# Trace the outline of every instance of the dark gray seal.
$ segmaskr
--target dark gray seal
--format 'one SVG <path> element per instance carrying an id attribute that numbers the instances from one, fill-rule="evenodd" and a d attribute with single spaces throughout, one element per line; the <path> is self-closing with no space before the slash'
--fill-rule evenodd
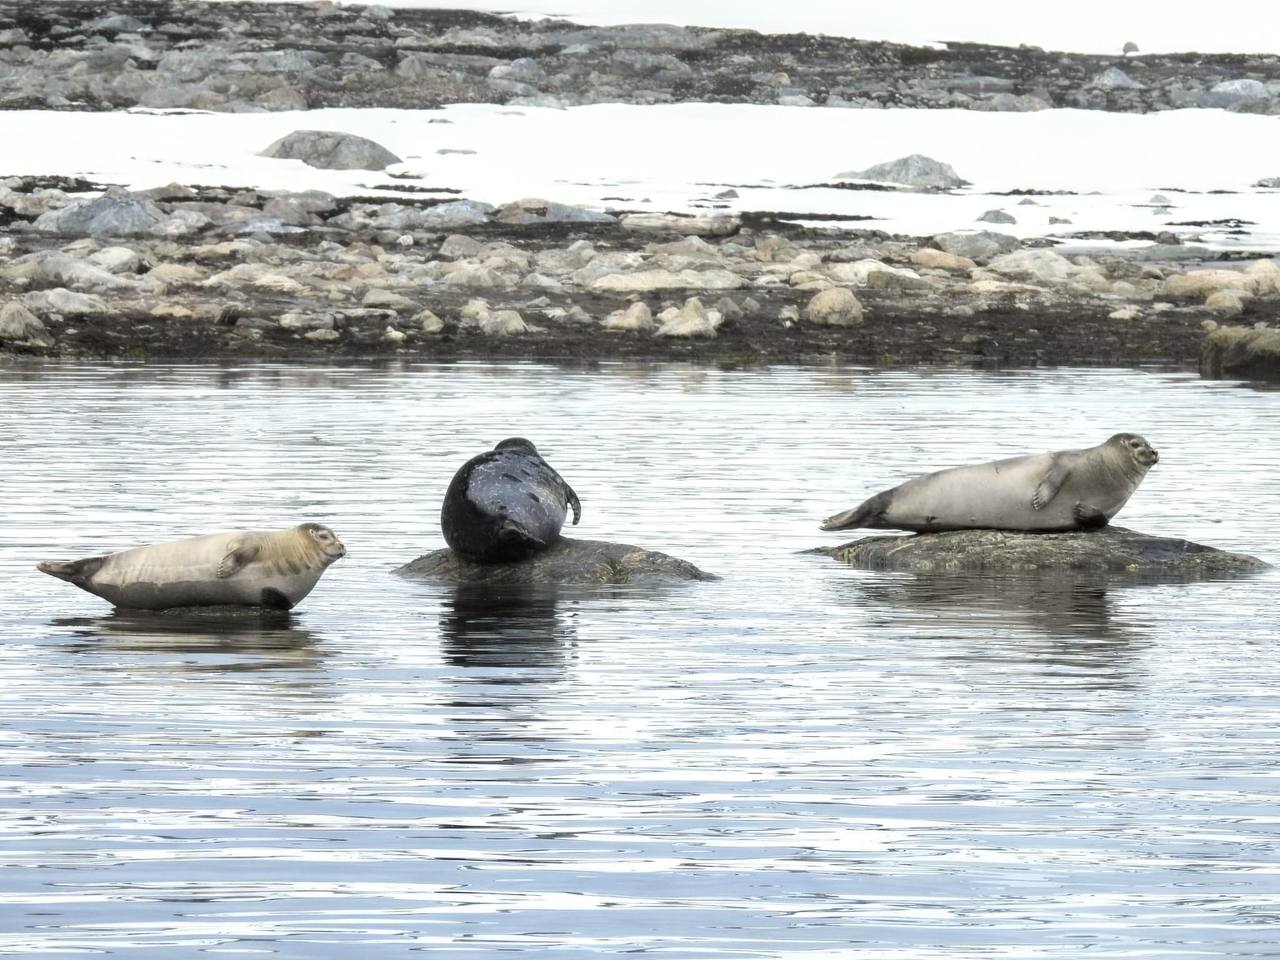
<path id="1" fill-rule="evenodd" d="M 1023 531 L 1061 531 L 1103 528 L 1128 500 L 1160 456 L 1141 435 L 1121 432 L 1092 448 L 1043 453 L 948 469 L 918 477 L 873 496 L 856 507 L 828 518 L 821 525 L 821 529 L 886 528 L 925 532 L 981 528 Z"/>
<path id="2" fill-rule="evenodd" d="M 575 526 L 580 521 L 581 505 L 576 493 L 538 453 L 532 442 L 522 438 L 508 438 L 497 444 L 493 450 L 469 459 L 455 474 L 445 494 L 441 512 L 441 529 L 450 548 L 466 559 L 481 563 L 497 563 L 524 560 L 555 543 L 571 506 Z"/>
<path id="3" fill-rule="evenodd" d="M 344 546 L 329 527 L 316 523 L 305 523 L 280 531 L 240 531 L 219 533 L 134 548 L 113 554 L 63 562 L 47 561 L 37 564 L 38 570 L 71 583 L 122 608 L 153 610 L 214 605 L 254 605 L 289 610 L 310 592 L 329 565 L 347 554 Z"/>

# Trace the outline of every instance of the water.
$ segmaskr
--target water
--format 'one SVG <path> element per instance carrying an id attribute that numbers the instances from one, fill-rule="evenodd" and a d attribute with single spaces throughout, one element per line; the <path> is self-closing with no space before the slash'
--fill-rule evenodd
<path id="1" fill-rule="evenodd" d="M 859 572 L 797 550 L 842 539 L 816 530 L 817 519 L 920 470 L 1052 447 L 1090 445 L 1123 428 L 1145 433 L 1163 456 L 1118 521 L 1280 561 L 1277 395 L 1171 372 L 791 369 L 740 371 L 645 365 L 360 367 L 44 366 L 0 368 L 0 442 L 5 452 L 0 547 L 0 953 L 24 956 L 541 957 L 578 958 L 640 952 L 672 957 L 1076 958 L 1275 957 L 1280 910 L 1277 574 L 1233 582 L 1150 585 L 1029 578 L 926 578 Z M 512 433 L 532 437 L 583 497 L 582 536 L 622 540 L 677 554 L 725 577 L 715 584 L 541 590 L 491 600 L 390 576 L 390 568 L 439 545 L 438 499 L 461 460 Z M 283 526 L 306 518 L 329 522 L 350 548 L 286 625 L 178 621 L 113 613 L 104 602 L 31 570 L 31 564 L 223 528 Z"/>

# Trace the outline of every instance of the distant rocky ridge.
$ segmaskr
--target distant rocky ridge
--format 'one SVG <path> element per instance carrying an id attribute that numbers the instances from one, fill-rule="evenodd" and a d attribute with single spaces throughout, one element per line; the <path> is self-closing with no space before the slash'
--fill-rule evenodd
<path id="1" fill-rule="evenodd" d="M 558 20 L 526 21 L 474 12 L 329 4 L 215 3 L 181 0 L 34 3 L 29 0 L 0 0 L 0 108 L 102 110 L 135 107 L 249 111 L 342 107 L 426 108 L 463 101 L 558 106 L 611 102 L 647 104 L 693 101 L 866 108 L 905 107 L 1019 111 L 1059 107 L 1135 112 L 1198 107 L 1280 114 L 1280 55 L 1086 55 L 958 42 L 941 49 L 807 34 L 765 35 L 753 31 L 660 25 L 589 27 Z"/>

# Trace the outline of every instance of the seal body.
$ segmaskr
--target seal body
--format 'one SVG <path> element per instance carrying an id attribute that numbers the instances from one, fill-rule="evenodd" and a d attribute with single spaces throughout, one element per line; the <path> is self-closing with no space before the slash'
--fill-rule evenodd
<path id="1" fill-rule="evenodd" d="M 315 523 L 306 523 L 281 531 L 240 531 L 220 533 L 139 547 L 117 553 L 67 562 L 48 561 L 37 564 L 37 569 L 71 583 L 122 608 L 158 610 L 175 607 L 218 605 L 255 605 L 290 610 L 310 592 L 329 565 L 346 554 L 345 547 L 328 527 Z"/>
<path id="2" fill-rule="evenodd" d="M 856 507 L 826 519 L 821 529 L 886 528 L 925 532 L 980 528 L 1026 531 L 1063 531 L 1104 527 L 1125 504 L 1160 456 L 1141 435 L 1121 432 L 1092 448 L 1044 453 L 948 469 L 916 478 L 877 494 Z"/>
<path id="3" fill-rule="evenodd" d="M 582 507 L 576 493 L 540 455 L 532 443 L 522 438 L 509 438 L 496 445 L 494 449 L 470 459 L 457 471 L 446 492 L 441 511 L 441 527 L 448 546 L 464 558 L 481 563 L 511 562 L 526 559 L 556 542 L 570 508 L 575 526 L 579 521 Z"/>

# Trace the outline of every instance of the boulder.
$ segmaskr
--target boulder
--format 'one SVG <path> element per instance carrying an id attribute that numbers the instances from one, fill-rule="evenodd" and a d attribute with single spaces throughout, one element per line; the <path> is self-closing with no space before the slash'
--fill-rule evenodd
<path id="1" fill-rule="evenodd" d="M 624 216 L 620 222 L 623 229 L 634 232 L 662 234 L 677 234 L 683 236 L 728 236 L 737 232 L 742 224 L 738 217 L 724 215 L 702 216 L 691 216 L 663 213 L 638 213 Z"/>
<path id="2" fill-rule="evenodd" d="M 590 281 L 589 285 L 592 290 L 614 293 L 647 292 L 662 290 L 687 289 L 720 290 L 740 288 L 746 284 L 745 280 L 736 274 L 724 269 L 674 271 L 658 269 L 608 274 Z"/>
<path id="3" fill-rule="evenodd" d="M 164 213 L 150 201 L 137 199 L 125 191 L 113 187 L 101 197 L 75 200 L 62 207 L 42 214 L 33 222 L 33 227 L 39 231 L 69 236 L 102 238 L 111 237 L 144 236 L 154 232 L 157 225 L 166 218 Z"/>
<path id="4" fill-rule="evenodd" d="M 0 340 L 17 341 L 41 340 L 46 337 L 47 331 L 42 321 L 21 303 L 12 300 L 0 308 Z"/>
<path id="5" fill-rule="evenodd" d="M 861 305 L 852 291 L 845 287 L 834 287 L 815 294 L 805 308 L 805 317 L 811 322 L 831 326 L 860 326 L 863 322 L 863 313 Z"/>
<path id="6" fill-rule="evenodd" d="M 985 263 L 994 257 L 1019 249 L 1022 245 L 1019 239 L 1009 235 L 985 230 L 980 231 L 956 231 L 937 235 L 931 238 L 930 245 L 956 256 L 965 257 L 978 263 Z"/>
<path id="7" fill-rule="evenodd" d="M 913 154 L 895 160 L 874 165 L 861 171 L 851 171 L 837 174 L 836 179 L 853 179 L 896 184 L 924 190 L 944 190 L 967 186 L 968 182 L 959 177 L 950 165 L 919 154 Z"/>
<path id="8" fill-rule="evenodd" d="M 466 560 L 447 548 L 435 550 L 393 571 L 400 576 L 435 580 L 453 583 L 602 583 L 617 584 L 652 581 L 710 581 L 718 578 L 683 560 L 632 545 L 602 541 L 561 538 L 548 549 L 525 561 L 494 564 L 479 564 Z"/>
<path id="9" fill-rule="evenodd" d="M 1221 326 L 1210 331 L 1202 342 L 1199 363 L 1202 376 L 1217 377 L 1232 375 L 1280 381 L 1280 330 L 1272 328 L 1256 328 L 1237 326 Z"/>
<path id="10" fill-rule="evenodd" d="M 515 224 L 558 223 L 612 223 L 615 219 L 612 215 L 585 207 L 571 205 L 540 199 L 522 199 L 504 205 L 497 210 L 495 218 L 499 223 Z"/>
<path id="11" fill-rule="evenodd" d="M 310 166 L 322 169 L 349 169 L 381 170 L 392 164 L 401 162 L 400 158 L 373 141 L 351 134 L 331 131 L 299 130 L 280 138 L 261 151 L 260 157 L 298 159 Z"/>
<path id="12" fill-rule="evenodd" d="M 819 547 L 810 552 L 823 554 L 862 569 L 923 573 L 950 572 L 985 573 L 1042 571 L 1085 571 L 1176 579 L 1194 579 L 1251 575 L 1270 566 L 1259 558 L 1225 551 L 1178 538 L 1153 536 L 1110 525 L 1102 530 L 1041 533 L 980 529 L 906 535 L 872 536 L 833 547 Z"/>
<path id="13" fill-rule="evenodd" d="M 651 310 L 644 302 L 635 302 L 624 310 L 612 311 L 601 325 L 607 329 L 619 331 L 646 332 L 651 331 L 654 326 Z"/>
<path id="14" fill-rule="evenodd" d="M 1088 84 L 1090 88 L 1102 90 L 1140 90 L 1145 89 L 1144 85 L 1134 80 L 1122 70 L 1116 67 L 1110 67 L 1093 77 Z"/>
<path id="15" fill-rule="evenodd" d="M 688 298 L 683 307 L 666 309 L 658 318 L 663 322 L 656 332 L 656 336 L 669 337 L 714 337 L 724 318 L 717 310 L 707 310 L 697 297 Z"/>

